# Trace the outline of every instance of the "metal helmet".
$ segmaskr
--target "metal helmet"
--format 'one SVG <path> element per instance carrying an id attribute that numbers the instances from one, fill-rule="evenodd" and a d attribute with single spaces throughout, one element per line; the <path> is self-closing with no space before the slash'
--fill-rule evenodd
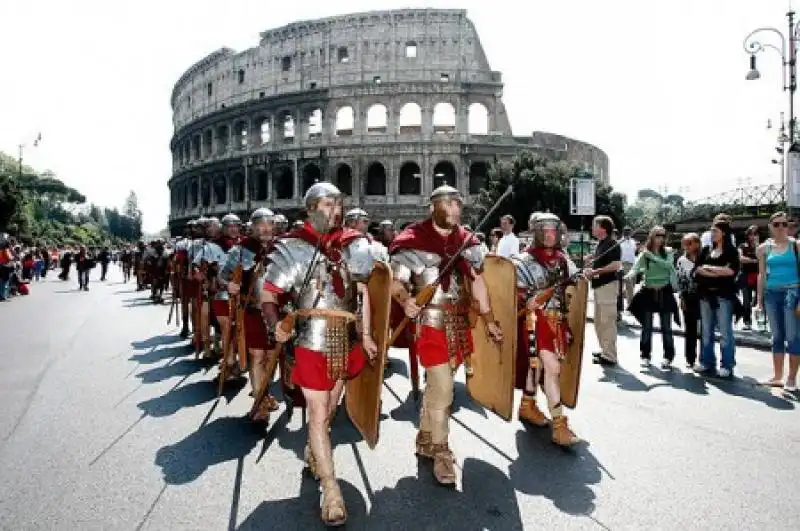
<path id="1" fill-rule="evenodd" d="M 345 222 L 348 222 L 360 219 L 369 219 L 369 216 L 367 212 L 360 208 L 353 208 L 346 213 L 344 217 Z"/>
<path id="2" fill-rule="evenodd" d="M 433 190 L 429 198 L 431 203 L 441 200 L 452 199 L 458 199 L 459 201 L 463 201 L 463 197 L 459 191 L 455 188 L 449 185 L 442 185 Z"/>
<path id="3" fill-rule="evenodd" d="M 223 216 L 221 221 L 222 225 L 226 227 L 232 225 L 241 225 L 242 223 L 241 219 L 235 214 L 230 213 Z"/>
<path id="4" fill-rule="evenodd" d="M 218 225 L 220 224 L 220 220 L 216 217 L 212 216 L 212 217 L 207 218 L 205 222 L 207 225 L 211 225 L 213 224 Z"/>
<path id="5" fill-rule="evenodd" d="M 251 214 L 250 219 L 250 223 L 256 223 L 264 221 L 271 221 L 275 219 L 274 212 L 267 208 L 262 207 L 257 209 Z"/>
<path id="6" fill-rule="evenodd" d="M 197 220 L 193 219 L 192 219 L 187 222 L 187 227 L 189 227 L 191 228 L 197 225 Z"/>
<path id="7" fill-rule="evenodd" d="M 204 217 L 206 216 L 202 216 L 195 220 L 196 225 L 201 225 L 201 226 L 205 225 L 209 222 L 209 218 Z"/>
<path id="8" fill-rule="evenodd" d="M 343 195 L 336 186 L 329 182 L 319 182 L 312 185 L 306 192 L 304 196 L 304 203 L 306 208 L 310 208 L 320 199 L 328 197 L 331 198 L 339 198 Z"/>
<path id="9" fill-rule="evenodd" d="M 274 215 L 274 221 L 279 224 L 282 223 L 288 223 L 288 220 L 284 214 L 279 213 Z"/>
<path id="10" fill-rule="evenodd" d="M 551 213 L 533 213 L 537 216 L 532 215 L 530 219 L 531 230 L 533 234 L 534 246 L 539 247 L 544 246 L 544 228 L 554 228 L 557 232 L 555 247 L 559 248 L 563 247 L 568 238 L 567 226 L 561 221 L 559 217 Z"/>
<path id="11" fill-rule="evenodd" d="M 533 231 L 534 227 L 534 225 L 539 218 L 543 215 L 545 214 L 545 213 L 538 211 L 530 214 L 528 222 L 528 227 L 530 231 Z"/>
<path id="12" fill-rule="evenodd" d="M 394 227 L 394 223 L 390 220 L 387 219 L 380 222 L 379 227 L 384 228 L 392 228 Z"/>
<path id="13" fill-rule="evenodd" d="M 304 221 L 300 220 L 298 220 L 294 222 L 293 227 L 296 228 L 302 228 L 304 225 Z"/>

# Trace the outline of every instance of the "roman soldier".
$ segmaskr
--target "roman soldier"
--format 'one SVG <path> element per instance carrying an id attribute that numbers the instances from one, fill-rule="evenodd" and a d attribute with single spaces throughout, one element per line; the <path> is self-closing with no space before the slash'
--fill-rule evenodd
<path id="1" fill-rule="evenodd" d="M 431 195 L 430 217 L 424 221 L 410 224 L 393 241 L 389 251 L 394 278 L 392 296 L 403 308 L 406 316 L 415 321 L 411 348 L 426 371 L 426 383 L 420 417 L 419 431 L 416 438 L 416 451 L 419 456 L 433 459 L 433 473 L 439 483 L 449 485 L 456 483 L 455 463 L 449 444 L 449 411 L 453 397 L 453 374 L 472 349 L 469 314 L 474 298 L 487 324 L 487 332 L 495 342 L 502 341 L 502 332 L 493 315 L 482 273 L 484 255 L 477 239 L 461 227 L 462 195 L 454 188 L 446 185 L 435 189 Z M 428 305 L 419 306 L 414 297 L 427 287 L 434 286 L 435 291 Z M 466 241 L 470 242 L 460 255 L 455 255 Z M 454 259 L 450 269 L 443 269 Z"/>
<path id="2" fill-rule="evenodd" d="M 382 260 L 388 262 L 389 258 L 386 246 L 380 241 L 376 239 L 368 232 L 368 228 L 370 220 L 368 213 L 362 209 L 358 208 L 353 208 L 346 213 L 344 218 L 345 226 L 351 229 L 362 233 L 367 238 L 370 243 L 370 247 L 372 255 L 375 260 Z"/>
<path id="3" fill-rule="evenodd" d="M 364 284 L 371 272 L 373 264 L 367 239 L 359 232 L 342 228 L 342 193 L 328 181 L 311 185 L 303 198 L 309 217 L 303 224 L 276 242 L 274 249 L 269 255 L 263 282 L 262 310 L 268 333 L 284 344 L 294 335 L 294 365 L 291 376 L 294 384 L 302 389 L 308 412 L 308 442 L 306 448 L 307 469 L 321 482 L 321 519 L 327 525 L 342 525 L 348 516 L 335 473 L 329 429 L 347 379 L 355 377 L 365 365 L 367 356 L 374 357 L 378 350 L 370 332 L 370 304 Z M 289 317 L 279 322 L 280 297 L 288 293 L 293 294 L 295 310 Z M 357 327 L 361 327 L 361 342 L 358 337 Z"/>
<path id="4" fill-rule="evenodd" d="M 144 257 L 147 247 L 144 242 L 140 240 L 137 244 L 134 254 L 133 265 L 133 271 L 136 276 L 137 282 L 137 291 L 140 291 L 144 289 L 144 284 L 145 280 L 144 276 Z"/>
<path id="5" fill-rule="evenodd" d="M 380 241 L 388 248 L 390 247 L 392 242 L 396 236 L 394 225 L 392 221 L 387 219 L 380 222 L 379 226 L 380 234 Z"/>
<path id="6" fill-rule="evenodd" d="M 147 276 L 150 280 L 151 286 L 151 299 L 157 304 L 163 303 L 163 292 L 168 281 L 169 265 L 169 255 L 166 251 L 163 241 L 157 238 L 145 254 L 145 268 L 147 272 Z"/>
<path id="7" fill-rule="evenodd" d="M 221 352 L 227 352 L 231 350 L 226 343 L 230 337 L 231 317 L 229 311 L 227 283 L 219 280 L 218 276 L 227 259 L 228 252 L 238 243 L 242 224 L 241 220 L 237 215 L 230 213 L 222 217 L 221 224 L 222 230 L 214 239 L 207 243 L 207 260 L 209 264 L 209 281 L 210 291 L 214 294 L 211 303 L 211 312 L 219 325 L 220 333 L 215 335 L 215 342 L 218 343 L 221 334 L 223 342 Z"/>
<path id="8" fill-rule="evenodd" d="M 274 375 L 278 354 L 274 344 L 269 342 L 261 313 L 259 278 L 262 274 L 267 252 L 273 240 L 274 224 L 274 213 L 266 208 L 259 208 L 253 212 L 250 218 L 250 234 L 228 252 L 227 260 L 220 273 L 220 279 L 224 282 L 231 297 L 239 299 L 239 307 L 235 316 L 231 316 L 236 322 L 237 334 L 243 332 L 246 354 L 240 352 L 239 356 L 250 355 L 247 363 L 254 399 L 258 401 L 260 391 L 265 391 L 266 397 L 251 411 L 250 420 L 260 424 L 268 424 L 270 411 L 277 410 L 277 402 L 267 391 Z M 220 362 L 227 364 L 225 372 L 228 378 L 236 378 L 240 372 L 235 356 L 231 355 Z M 240 279 L 237 284 L 235 278 L 238 267 Z M 233 348 L 225 351 L 233 353 Z"/>
<path id="9" fill-rule="evenodd" d="M 547 427 L 551 422 L 538 407 L 536 401 L 536 388 L 542 385 L 552 419 L 552 441 L 558 445 L 567 446 L 577 443 L 579 439 L 569 428 L 567 417 L 563 413 L 560 376 L 561 366 L 573 339 L 573 335 L 569 328 L 566 288 L 572 283 L 577 270 L 562 249 L 567 235 L 566 225 L 554 214 L 544 213 L 533 213 L 529 221 L 529 229 L 533 235 L 533 243 L 526 251 L 511 258 L 516 267 L 520 306 L 524 316 L 520 321 L 516 377 L 516 387 L 524 392 L 518 413 L 519 419 L 540 427 Z"/>
<path id="10" fill-rule="evenodd" d="M 289 225 L 288 220 L 285 215 L 281 214 L 275 214 L 274 219 L 274 231 L 275 235 L 279 236 L 283 236 L 288 230 Z"/>
<path id="11" fill-rule="evenodd" d="M 176 244 L 175 257 L 174 261 L 180 285 L 180 303 L 182 326 L 180 337 L 186 339 L 189 335 L 189 322 L 193 319 L 193 314 L 190 310 L 190 303 L 196 299 L 198 282 L 191 277 L 191 268 L 197 251 L 196 244 L 202 233 L 202 226 L 198 225 L 198 220 L 190 220 L 184 230 L 185 237 Z M 195 323 L 192 323 L 194 329 Z"/>
<path id="12" fill-rule="evenodd" d="M 210 315 L 209 300 L 208 271 L 209 263 L 216 263 L 219 258 L 210 252 L 215 248 L 207 245 L 220 236 L 220 224 L 218 219 L 214 217 L 208 218 L 202 217 L 197 220 L 199 236 L 193 243 L 192 264 L 192 277 L 197 284 L 192 302 L 192 327 L 194 334 L 194 340 L 195 350 L 198 355 L 204 351 L 210 353 Z"/>

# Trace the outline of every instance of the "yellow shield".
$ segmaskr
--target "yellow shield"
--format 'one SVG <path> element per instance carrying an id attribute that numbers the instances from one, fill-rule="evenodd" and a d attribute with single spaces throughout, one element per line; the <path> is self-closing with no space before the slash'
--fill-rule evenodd
<path id="1" fill-rule="evenodd" d="M 368 363 L 357 377 L 347 382 L 345 400 L 346 410 L 351 421 L 360 432 L 371 449 L 376 446 L 379 438 L 379 423 L 385 359 L 388 351 L 392 275 L 390 267 L 384 262 L 376 261 L 367 285 L 371 314 L 371 334 L 378 347 L 378 353 L 373 363 Z"/>
<path id="2" fill-rule="evenodd" d="M 568 304 L 568 321 L 571 339 L 566 355 L 562 362 L 560 379 L 561 401 L 564 406 L 574 409 L 576 406 L 580 382 L 586 324 L 589 283 L 586 279 L 580 279 L 575 285 L 567 288 L 566 293 Z"/>
<path id="3" fill-rule="evenodd" d="M 500 323 L 504 338 L 502 344 L 495 343 L 487 333 L 483 316 L 478 319 L 472 331 L 473 345 L 473 352 L 467 365 L 467 388 L 473 400 L 507 420 L 511 420 L 513 413 L 514 387 L 517 340 L 517 281 L 516 268 L 510 260 L 497 256 L 489 256 L 485 259 L 483 276 L 488 292 L 495 319 Z"/>

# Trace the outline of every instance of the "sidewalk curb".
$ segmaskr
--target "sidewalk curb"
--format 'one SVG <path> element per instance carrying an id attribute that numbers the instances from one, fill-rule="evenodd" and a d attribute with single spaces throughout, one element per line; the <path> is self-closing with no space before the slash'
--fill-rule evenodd
<path id="1" fill-rule="evenodd" d="M 735 342 L 736 346 L 739 346 L 768 352 L 771 351 L 771 342 L 768 336 L 761 338 L 742 337 L 734 333 Z M 636 329 L 641 330 L 641 325 L 637 323 L 629 323 L 623 320 L 622 325 L 630 329 Z M 673 329 L 673 336 L 685 337 L 685 332 L 681 329 Z M 653 331 L 660 333 L 661 331 L 660 326 L 653 325 Z M 594 322 L 593 316 L 587 316 L 587 322 Z M 717 333 L 715 336 L 715 342 L 719 342 L 719 337 Z"/>

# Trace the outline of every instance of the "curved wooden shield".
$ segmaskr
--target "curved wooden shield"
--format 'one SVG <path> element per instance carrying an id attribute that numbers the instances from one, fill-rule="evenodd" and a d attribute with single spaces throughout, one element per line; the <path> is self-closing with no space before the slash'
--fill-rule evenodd
<path id="1" fill-rule="evenodd" d="M 580 381 L 586 325 L 586 319 L 588 300 L 589 282 L 585 279 L 580 279 L 575 285 L 567 288 L 566 292 L 568 303 L 568 321 L 572 340 L 562 364 L 560 380 L 561 394 L 561 401 L 564 406 L 572 409 L 576 407 Z"/>
<path id="2" fill-rule="evenodd" d="M 371 334 L 378 347 L 378 353 L 373 363 L 368 363 L 357 377 L 347 382 L 345 400 L 346 410 L 351 421 L 360 432 L 371 449 L 376 446 L 379 438 L 379 421 L 385 359 L 389 347 L 388 343 L 390 336 L 389 327 L 392 275 L 390 267 L 384 262 L 376 261 L 367 285 L 371 314 Z"/>
<path id="3" fill-rule="evenodd" d="M 494 343 L 486 332 L 485 324 L 481 316 L 472 331 L 473 345 L 473 352 L 467 378 L 467 388 L 473 400 L 507 420 L 511 420 L 513 413 L 514 384 L 517 341 L 517 301 L 516 268 L 510 260 L 497 256 L 489 256 L 485 259 L 483 274 L 495 318 L 502 328 L 504 340 L 501 345 Z"/>

